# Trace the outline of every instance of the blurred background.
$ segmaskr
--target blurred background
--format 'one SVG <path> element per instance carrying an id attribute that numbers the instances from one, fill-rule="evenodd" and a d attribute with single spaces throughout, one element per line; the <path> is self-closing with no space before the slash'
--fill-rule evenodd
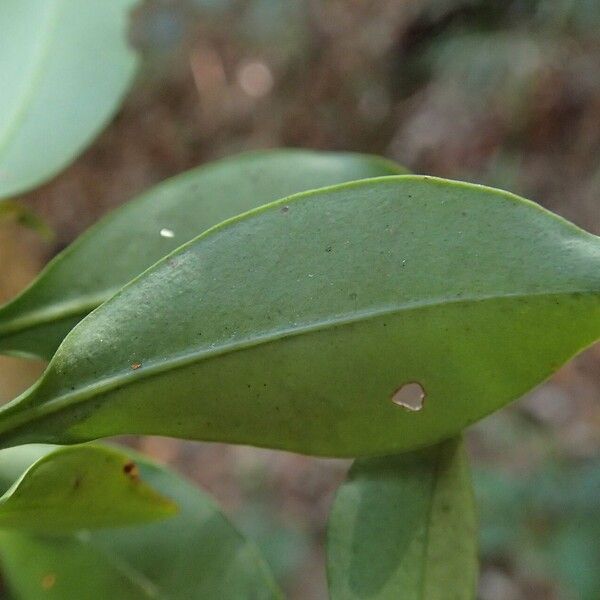
<path id="1" fill-rule="evenodd" d="M 0 225 L 0 301 L 15 295 L 58 252 L 102 215 L 162 179 L 216 158 L 251 149 L 286 146 L 379 153 L 400 162 L 412 171 L 494 185 L 535 200 L 592 232 L 600 235 L 600 5 L 598 0 L 320 0 L 146 0 L 135 13 L 130 37 L 145 59 L 136 84 L 114 121 L 74 165 L 22 200 L 50 224 L 57 236 L 50 242 L 16 225 Z M 479 595 L 480 600 L 597 600 L 600 594 L 600 348 L 597 344 L 528 396 L 469 430 L 468 437 L 480 506 L 482 566 Z M 242 447 L 182 442 L 158 438 L 125 440 L 177 469 L 212 493 L 239 527 L 257 541 L 292 600 L 326 599 L 323 545 L 327 515 L 334 491 L 344 477 L 349 461 L 325 460 Z M 0 400 L 7 401 L 34 380 L 44 365 L 2 357 L 0 361 Z"/>

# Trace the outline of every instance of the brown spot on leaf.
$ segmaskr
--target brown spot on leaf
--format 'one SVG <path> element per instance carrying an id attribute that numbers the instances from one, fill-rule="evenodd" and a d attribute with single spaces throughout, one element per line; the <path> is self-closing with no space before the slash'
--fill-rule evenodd
<path id="1" fill-rule="evenodd" d="M 45 575 L 44 575 L 41 581 L 41 587 L 45 590 L 49 590 L 54 587 L 54 586 L 56 582 L 56 575 L 53 573 L 49 573 Z"/>
<path id="2" fill-rule="evenodd" d="M 137 465 L 132 461 L 128 461 L 123 467 L 123 472 L 131 479 L 136 481 L 139 477 L 139 471 Z"/>
<path id="3" fill-rule="evenodd" d="M 142 363 L 138 362 L 135 362 L 131 364 L 131 368 L 132 370 L 136 370 L 142 367 Z"/>

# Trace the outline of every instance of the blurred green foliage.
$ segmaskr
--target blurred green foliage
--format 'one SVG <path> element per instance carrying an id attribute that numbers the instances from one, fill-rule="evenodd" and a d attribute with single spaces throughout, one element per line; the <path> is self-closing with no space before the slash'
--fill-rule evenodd
<path id="1" fill-rule="evenodd" d="M 594 600 L 600 596 L 600 521 L 600 460 L 585 464 L 563 461 L 549 461 L 531 474 L 520 475 L 495 469 L 478 469 L 474 476 L 481 522 L 481 557 L 485 562 L 501 564 L 508 559 L 512 568 L 524 574 L 536 575 L 558 583 L 567 597 Z"/>

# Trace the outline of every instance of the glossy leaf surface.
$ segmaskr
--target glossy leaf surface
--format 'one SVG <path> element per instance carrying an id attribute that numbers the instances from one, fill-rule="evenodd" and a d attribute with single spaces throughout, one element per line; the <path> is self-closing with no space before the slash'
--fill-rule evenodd
<path id="1" fill-rule="evenodd" d="M 122 433 L 147 433 L 266 446 L 319 455 L 360 456 L 395 453 L 441 441 L 531 389 L 581 349 L 600 338 L 600 240 L 533 204 L 498 190 L 418 176 L 399 176 L 357 182 L 298 195 L 258 209 L 210 230 L 151 268 L 93 313 L 68 335 L 38 384 L 0 411 L 1 444 L 11 445 L 33 441 L 73 442 Z M 424 391 L 422 410 L 408 410 L 395 402 L 408 383 Z"/>
<path id="2" fill-rule="evenodd" d="M 139 465 L 141 478 L 163 493 L 173 498 L 181 510 L 177 516 L 157 523 L 116 529 L 85 531 L 63 536 L 46 536 L 10 531 L 0 531 L 0 558 L 5 584 L 14 597 L 25 600 L 77 598 L 83 600 L 95 600 L 99 598 L 115 598 L 126 600 L 156 599 L 185 600 L 192 598 L 206 598 L 274 600 L 282 597 L 257 549 L 240 535 L 206 495 L 170 471 L 148 462 L 136 454 L 128 457 Z M 49 448 L 24 446 L 11 451 L 10 460 L 5 459 L 5 452 L 0 453 L 0 479 L 11 477 L 14 471 L 30 451 L 45 452 Z"/>
<path id="3" fill-rule="evenodd" d="M 17 299 L 0 309 L 0 352 L 36 356 L 49 359 L 69 330 L 85 315 L 111 296 L 125 284 L 168 253 L 219 222 L 261 205 L 298 192 L 357 179 L 401 173 L 402 169 L 390 162 L 370 156 L 289 150 L 252 153 L 224 160 L 188 172 L 167 181 L 113 212 L 83 235 L 52 261 L 33 284 Z"/>
<path id="4" fill-rule="evenodd" d="M 139 475 L 137 465 L 123 453 L 105 447 L 91 446 L 75 446 L 54 451 L 34 463 L 22 476 L 0 499 L 0 529 L 14 529 L 45 533 L 61 533 L 83 528 L 118 526 L 163 519 L 174 515 L 178 509 L 172 501 L 153 490 Z"/>
<path id="5" fill-rule="evenodd" d="M 357 460 L 353 465 L 346 481 L 339 489 L 331 511 L 328 533 L 328 576 L 331 600 L 396 600 L 472 600 L 475 596 L 478 565 L 476 516 L 467 458 L 461 443 L 455 439 L 430 448 L 401 455 Z"/>
<path id="6" fill-rule="evenodd" d="M 0 29 L 2 33 L 0 60 L 0 80 L 3 84 L 0 99 L 0 198 L 10 197 L 27 190 L 45 181 L 73 160 L 90 142 L 115 112 L 135 73 L 138 58 L 127 42 L 129 14 L 138 0 L 104 0 L 100 2 L 81 2 L 77 0 L 3 0 L 0 4 Z"/>

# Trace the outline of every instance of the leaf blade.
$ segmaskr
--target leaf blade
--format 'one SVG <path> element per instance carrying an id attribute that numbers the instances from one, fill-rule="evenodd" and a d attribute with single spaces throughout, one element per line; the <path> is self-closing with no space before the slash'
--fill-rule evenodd
<path id="1" fill-rule="evenodd" d="M 127 43 L 127 17 L 137 0 L 112 0 L 101 3 L 92 3 L 83 8 L 73 0 L 28 1 L 6 0 L 0 8 L 0 20 L 7 35 L 4 58 L 0 63 L 0 76 L 8 91 L 0 105 L 0 198 L 6 198 L 23 192 L 48 179 L 74 159 L 90 142 L 113 114 L 130 84 L 137 67 L 137 56 Z M 96 59 L 101 53 L 103 62 Z"/>
<path id="2" fill-rule="evenodd" d="M 50 359 L 66 334 L 84 316 L 114 294 L 121 287 L 155 262 L 205 230 L 224 220 L 268 202 L 308 189 L 369 177 L 402 173 L 402 168 L 388 161 L 371 156 L 348 153 L 324 153 L 296 150 L 280 150 L 255 152 L 211 163 L 168 180 L 111 213 L 79 238 L 48 265 L 32 285 L 13 301 L 0 308 L 0 352 L 24 356 L 31 355 Z"/>
<path id="3" fill-rule="evenodd" d="M 332 600 L 359 598 L 382 600 L 401 597 L 410 600 L 474 599 L 477 576 L 477 532 L 474 499 L 465 452 L 460 440 L 453 439 L 436 447 L 407 454 L 355 461 L 346 480 L 338 491 L 331 512 L 328 533 L 328 581 Z"/>
<path id="4" fill-rule="evenodd" d="M 156 592 L 153 587 L 135 573 L 130 572 L 76 538 L 41 538 L 30 534 L 1 531 L 0 536 L 0 551 L 4 576 L 11 592 L 22 600 L 33 600 L 41 597 L 59 600 L 70 597 L 91 600 L 100 597 L 116 597 L 125 600 L 142 600 L 161 598 Z M 31 561 L 31 556 L 35 557 L 35 561 Z"/>
<path id="5" fill-rule="evenodd" d="M 564 362 L 600 336 L 600 240 L 527 201 L 490 188 L 415 176 L 401 176 L 362 181 L 306 193 L 266 206 L 213 228 L 154 266 L 93 313 L 67 337 L 39 384 L 0 412 L 0 427 L 6 432 L 3 443 L 58 440 L 69 442 L 123 433 L 148 433 L 267 446 L 319 455 L 364 456 L 404 451 L 443 440 L 531 389 Z M 409 414 L 391 402 L 398 389 L 411 382 L 420 383 L 427 393 L 423 410 Z"/>
<path id="6" fill-rule="evenodd" d="M 282 595 L 257 548 L 242 537 L 208 496 L 167 468 L 159 466 L 128 450 L 129 458 L 139 464 L 141 476 L 155 489 L 174 498 L 180 508 L 178 515 L 163 521 L 126 528 L 97 530 L 52 537 L 18 532 L 0 532 L 0 556 L 4 578 L 9 588 L 25 600 L 36 600 L 43 591 L 44 597 L 56 598 L 77 597 L 83 600 L 107 597 L 140 599 L 168 597 L 172 600 L 209 597 L 240 598 L 251 597 L 260 600 L 282 599 Z M 15 471 L 40 455 L 51 451 L 52 447 L 35 447 L 23 446 L 0 453 L 0 483 L 5 485 L 12 480 Z M 29 560 L 34 554 L 36 561 Z"/>
<path id="7" fill-rule="evenodd" d="M 110 527 L 133 524 L 171 517 L 177 512 L 177 507 L 171 500 L 158 493 L 139 477 L 137 466 L 124 454 L 108 448 L 93 446 L 78 446 L 56 450 L 36 461 L 0 499 L 0 528 L 50 534 L 64 533 L 83 528 Z"/>

